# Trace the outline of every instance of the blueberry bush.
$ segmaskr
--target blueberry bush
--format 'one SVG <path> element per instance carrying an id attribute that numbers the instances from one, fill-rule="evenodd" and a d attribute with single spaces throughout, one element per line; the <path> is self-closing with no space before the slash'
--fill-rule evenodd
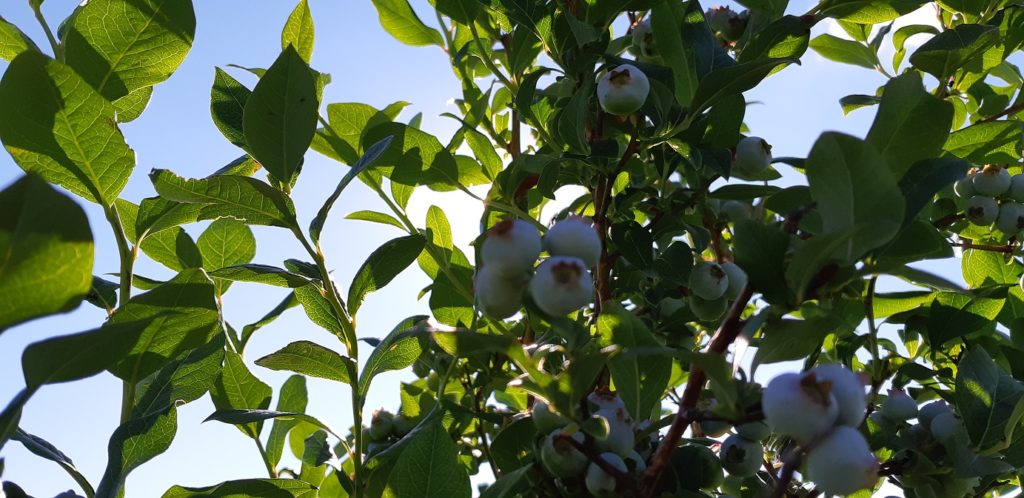
<path id="1" fill-rule="evenodd" d="M 1024 45 L 1024 5 L 1004 0 L 822 0 L 805 13 L 793 13 L 785 0 L 741 0 L 742 12 L 688 0 L 431 0 L 428 26 L 405 0 L 372 0 L 384 29 L 403 44 L 444 52 L 461 84 L 454 136 L 439 138 L 397 118 L 402 102 L 379 110 L 366 104 L 322 102 L 331 77 L 310 66 L 314 37 L 311 9 L 301 0 L 283 24 L 280 55 L 262 68 L 233 68 L 259 77 L 252 89 L 218 67 L 211 91 L 210 116 L 240 157 L 203 178 L 186 178 L 166 168 L 149 172 L 154 194 L 136 202 L 120 197 L 137 161 L 119 126 L 143 114 L 156 86 L 170 77 L 190 52 L 197 21 L 191 0 L 88 0 L 53 30 L 39 10 L 43 0 L 29 0 L 48 39 L 34 40 L 0 17 L 0 142 L 25 174 L 0 192 L 0 332 L 32 319 L 92 305 L 108 313 L 94 328 L 31 344 L 22 354 L 24 389 L 0 411 L 0 446 L 18 444 L 67 471 L 80 486 L 62 496 L 113 498 L 134 494 L 123 486 L 129 473 L 168 449 L 178 432 L 176 409 L 209 394 L 216 409 L 208 420 L 236 426 L 260 453 L 267 475 L 219 483 L 180 483 L 162 497 L 469 497 L 475 473 L 493 476 L 475 492 L 486 498 L 595 496 L 780 498 L 900 493 L 915 498 L 994 496 L 1019 492 L 1024 459 L 1024 321 L 1024 172 L 1022 166 L 1024 78 L 1013 57 Z M 747 91 L 801 60 L 809 49 L 827 59 L 879 72 L 887 83 L 839 101 L 846 112 L 876 113 L 863 137 L 824 131 L 802 157 L 772 157 L 772 146 L 744 124 Z M 110 436 L 104 474 L 85 477 L 59 448 L 20 427 L 22 409 L 40 389 L 104 372 L 124 382 L 120 425 Z M 332 263 L 353 259 L 321 249 L 333 205 L 345 189 L 370 189 L 389 211 L 359 211 L 353 218 L 393 226 L 405 233 L 363 256 L 351 283 L 332 279 Z M 422 292 L 432 314 L 402 319 L 385 338 L 365 338 L 356 320 L 364 299 L 415 263 L 432 281 Z M 261 367 L 295 374 L 275 391 L 242 361 L 252 335 L 293 307 L 338 340 L 328 346 L 304 339 L 254 361 Z M 409 218 L 407 206 L 416 188 L 470 197 L 484 206 L 479 237 L 471 247 L 455 246 L 445 212 L 431 207 L 423 224 Z M 298 213 L 291 197 L 307 153 L 336 159 L 348 172 L 316 213 Z M 281 287 L 289 294 L 261 320 L 241 327 L 224 321 L 222 296 L 236 283 Z M 353 427 L 330 428 L 307 409 L 306 377 L 344 383 Z M 253 263 L 256 241 L 249 226 L 266 226 L 297 240 L 305 251 L 276 265 Z M 365 404 L 376 374 L 409 368 L 418 379 L 401 384 L 401 404 L 367 414 Z M 112 277 L 93 275 L 94 237 L 113 237 L 121 264 Z M 912 264 L 957 256 L 966 287 Z M 177 274 L 164 282 L 136 275 L 133 266 L 146 257 Z M 753 381 L 757 367 L 795 360 L 799 365 L 761 385 Z M 583 193 L 552 216 L 541 213 L 566 185 Z M 935 11 L 934 23 L 894 26 L 894 21 L 923 7 Z M 81 204 L 100 206 L 111 230 L 89 228 Z M 813 25 L 834 21 L 849 36 L 811 35 Z M 4 482 L 0 497 L 28 496 L 15 482 Z M 204 227 L 196 240 L 181 227 Z M 902 285 L 891 292 L 878 279 Z"/>

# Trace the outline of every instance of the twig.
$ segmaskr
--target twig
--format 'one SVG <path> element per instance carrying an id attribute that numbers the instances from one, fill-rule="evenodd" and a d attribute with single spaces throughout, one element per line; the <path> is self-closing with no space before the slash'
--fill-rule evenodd
<path id="1" fill-rule="evenodd" d="M 795 448 L 786 459 L 785 457 L 783 466 L 776 485 L 770 498 L 781 498 L 786 495 L 789 487 L 793 480 L 795 472 L 801 465 L 803 458 L 803 453 Z"/>
<path id="2" fill-rule="evenodd" d="M 614 478 L 617 483 L 617 489 L 623 490 L 631 488 L 633 485 L 632 478 L 629 474 L 610 464 L 592 446 L 581 443 L 567 435 L 560 435 L 556 437 L 562 440 L 573 446 L 576 450 L 584 454 L 588 459 Z"/>
<path id="3" fill-rule="evenodd" d="M 595 209 L 594 223 L 601 243 L 601 257 L 598 263 L 596 284 L 595 289 L 597 295 L 595 305 L 595 315 L 599 315 L 604 301 L 610 299 L 611 293 L 610 275 L 614 260 L 607 253 L 607 238 L 609 229 L 607 215 L 612 195 L 612 191 L 615 179 L 622 171 L 630 158 L 640 150 L 638 140 L 634 134 L 631 138 L 621 158 L 613 170 L 599 185 L 594 197 Z"/>
<path id="4" fill-rule="evenodd" d="M 1024 103 L 1019 103 L 1014 105 L 1010 106 L 1003 110 L 993 115 L 986 118 L 980 120 L 979 122 L 989 122 L 994 121 L 1002 117 L 1008 116 L 1024 111 Z"/>
<path id="5" fill-rule="evenodd" d="M 678 443 L 686 429 L 692 422 L 697 413 L 695 409 L 700 394 L 707 380 L 706 374 L 696 364 L 691 364 L 690 372 L 675 419 L 666 436 L 657 449 L 646 472 L 642 477 L 640 488 L 640 496 L 651 497 L 660 477 Z M 743 290 L 731 307 L 726 318 L 713 336 L 707 351 L 714 354 L 723 354 L 728 347 L 742 331 L 743 322 L 741 316 L 753 294 L 752 289 L 748 284 Z"/>
<path id="6" fill-rule="evenodd" d="M 955 241 L 953 245 L 967 249 L 979 250 L 984 251 L 1010 254 L 1015 251 L 1015 247 L 1011 245 L 995 245 L 975 244 L 971 242 L 961 241 Z"/>

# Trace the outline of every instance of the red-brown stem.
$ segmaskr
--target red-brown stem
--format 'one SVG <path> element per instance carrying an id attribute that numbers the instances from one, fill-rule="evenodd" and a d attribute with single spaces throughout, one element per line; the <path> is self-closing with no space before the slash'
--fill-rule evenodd
<path id="1" fill-rule="evenodd" d="M 1024 111 L 1024 103 L 1020 104 L 1016 104 L 1009 107 L 1000 112 L 988 117 L 981 120 L 978 122 L 989 122 L 994 121 L 1002 117 L 1012 115 L 1022 111 Z"/>
<path id="2" fill-rule="evenodd" d="M 651 497 L 661 475 L 670 457 L 686 429 L 693 421 L 693 417 L 700 394 L 707 380 L 706 375 L 696 364 L 691 364 L 690 372 L 676 416 L 667 434 L 657 449 L 641 481 L 640 496 Z M 751 287 L 746 286 L 731 307 L 726 318 L 721 324 L 712 338 L 707 351 L 714 354 L 723 354 L 739 335 L 743 327 L 742 314 L 753 293 Z"/>
<path id="3" fill-rule="evenodd" d="M 953 245 L 967 249 L 979 250 L 984 251 L 1008 254 L 1014 252 L 1016 248 L 1011 245 L 992 245 L 976 244 L 964 241 L 953 242 Z"/>
<path id="4" fill-rule="evenodd" d="M 595 209 L 594 222 L 601 244 L 601 257 L 598 263 L 595 286 L 596 298 L 596 315 L 599 315 L 604 302 L 611 298 L 611 269 L 615 260 L 607 253 L 607 239 L 609 227 L 607 216 L 609 206 L 611 201 L 613 186 L 616 178 L 623 170 L 629 159 L 640 150 L 639 142 L 634 135 L 630 140 L 621 158 L 611 173 L 600 181 L 598 186 L 594 193 L 594 203 Z"/>

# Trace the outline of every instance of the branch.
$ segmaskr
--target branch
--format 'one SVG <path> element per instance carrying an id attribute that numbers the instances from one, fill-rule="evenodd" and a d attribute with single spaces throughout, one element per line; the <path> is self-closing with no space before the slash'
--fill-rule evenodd
<path id="1" fill-rule="evenodd" d="M 969 249 L 1000 253 L 1009 254 L 1013 253 L 1016 248 L 1012 245 L 995 245 L 975 244 L 971 242 L 961 241 L 958 241 L 951 243 L 955 246 L 961 247 L 965 249 Z"/>
<path id="2" fill-rule="evenodd" d="M 612 195 L 612 190 L 615 179 L 623 170 L 629 159 L 640 150 L 639 143 L 634 133 L 621 158 L 610 175 L 600 183 L 594 197 L 595 212 L 594 219 L 594 224 L 599 236 L 601 247 L 601 257 L 598 263 L 595 286 L 596 295 L 595 306 L 595 315 L 599 315 L 604 301 L 611 299 L 611 269 L 613 265 L 613 259 L 609 257 L 607 250 L 607 238 L 609 229 L 607 215 Z"/>
<path id="3" fill-rule="evenodd" d="M 781 498 L 786 495 L 789 487 L 793 480 L 795 472 L 801 465 L 803 458 L 803 453 L 795 448 L 785 460 L 775 488 L 770 498 Z"/>
<path id="4" fill-rule="evenodd" d="M 999 118 L 1013 115 L 1022 111 L 1024 111 L 1024 103 L 1018 103 L 1007 108 L 993 115 L 983 119 L 978 122 L 991 122 L 999 119 Z"/>
<path id="5" fill-rule="evenodd" d="M 660 477 L 678 443 L 686 429 L 697 417 L 696 405 L 707 379 L 706 375 L 696 364 L 691 364 L 690 372 L 676 416 L 666 436 L 658 447 L 646 472 L 642 477 L 640 488 L 640 496 L 651 497 Z M 708 347 L 708 353 L 723 354 L 731 343 L 736 339 L 742 330 L 743 323 L 741 316 L 753 293 L 749 284 L 743 290 L 730 309 L 727 316 L 712 338 Z"/>

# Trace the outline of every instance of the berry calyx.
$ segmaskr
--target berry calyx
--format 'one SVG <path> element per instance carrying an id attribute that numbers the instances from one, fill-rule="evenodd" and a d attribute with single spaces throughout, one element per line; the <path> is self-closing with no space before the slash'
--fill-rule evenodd
<path id="1" fill-rule="evenodd" d="M 705 300 L 714 300 L 723 296 L 728 288 L 729 284 L 728 277 L 722 267 L 716 263 L 701 261 L 692 268 L 689 279 L 689 286 L 691 293 Z"/>
<path id="2" fill-rule="evenodd" d="M 588 407 L 592 413 L 602 410 L 611 409 L 625 409 L 625 403 L 616 393 L 610 390 L 606 388 L 599 388 L 587 395 L 587 399 Z"/>
<path id="3" fill-rule="evenodd" d="M 526 221 L 520 220 L 505 220 L 492 227 L 483 242 L 481 250 L 481 257 L 485 266 L 491 266 L 497 274 L 507 278 L 521 276 L 530 271 L 540 254 L 542 246 L 540 234 L 536 228 Z"/>
<path id="4" fill-rule="evenodd" d="M 587 466 L 588 461 L 585 455 L 576 449 L 574 445 L 565 438 L 570 438 L 580 444 L 584 442 L 584 436 L 582 432 L 569 433 L 561 429 L 557 429 L 546 436 L 541 446 L 540 457 L 542 466 L 551 474 L 557 477 L 565 478 L 574 477 L 583 473 Z"/>
<path id="5" fill-rule="evenodd" d="M 641 108 L 646 100 L 650 90 L 650 83 L 646 75 L 636 67 L 628 64 L 624 64 L 606 72 L 599 81 L 597 87 L 597 95 L 601 107 L 610 114 L 621 116 L 629 115 Z"/>
<path id="6" fill-rule="evenodd" d="M 866 385 L 862 377 L 843 366 L 838 364 L 825 364 L 818 366 L 811 370 L 819 381 L 829 382 L 831 387 L 831 393 L 835 399 L 838 410 L 837 423 L 857 428 L 863 420 L 866 412 L 867 402 L 865 391 Z"/>
<path id="7" fill-rule="evenodd" d="M 863 435 L 853 427 L 840 426 L 809 451 L 807 458 L 807 476 L 824 494 L 844 496 L 862 489 L 873 487 L 877 481 L 879 464 Z"/>
<path id="8" fill-rule="evenodd" d="M 588 305 L 593 301 L 594 286 L 592 278 L 583 261 L 572 257 L 555 256 L 546 260 L 539 265 L 529 284 L 530 293 L 539 308 L 550 316 L 562 316 Z"/>
<path id="9" fill-rule="evenodd" d="M 972 178 L 973 187 L 979 195 L 998 196 L 1005 194 L 1009 191 L 1012 183 L 1012 178 L 1008 171 L 1000 166 L 996 165 L 986 165 L 980 172 L 975 174 Z"/>
<path id="10" fill-rule="evenodd" d="M 495 319 L 506 319 L 516 314 L 522 307 L 522 297 L 525 287 L 525 283 L 522 277 L 507 278 L 498 273 L 497 266 L 487 265 L 479 269 L 475 278 L 474 289 L 476 304 L 483 313 Z"/>
<path id="11" fill-rule="evenodd" d="M 578 258 L 583 261 L 588 268 L 592 268 L 597 265 L 601 254 L 601 242 L 595 227 L 587 220 L 581 217 L 572 216 L 555 223 L 546 233 L 543 238 L 543 246 L 551 256 L 564 256 Z"/>
<path id="12" fill-rule="evenodd" d="M 839 411 L 836 399 L 831 392 L 832 382 L 819 380 L 813 371 L 801 374 L 795 373 L 782 374 L 776 377 L 765 388 L 762 398 L 762 409 L 767 423 L 775 432 L 792 437 L 799 442 L 808 442 L 829 431 L 837 419 Z"/>
<path id="13" fill-rule="evenodd" d="M 986 226 L 991 224 L 997 219 L 999 212 L 999 207 L 997 203 L 993 198 L 981 195 L 977 195 L 969 199 L 965 213 L 966 219 L 975 225 Z"/>
<path id="14" fill-rule="evenodd" d="M 732 169 L 732 174 L 743 177 L 750 177 L 758 174 L 766 170 L 770 165 L 772 158 L 771 152 L 772 148 L 763 138 L 750 136 L 742 139 L 737 143 L 733 160 Z"/>
<path id="15" fill-rule="evenodd" d="M 761 444 L 738 435 L 731 435 L 722 443 L 719 453 L 723 468 L 732 475 L 747 477 L 755 474 L 761 468 L 764 456 L 764 449 Z"/>

